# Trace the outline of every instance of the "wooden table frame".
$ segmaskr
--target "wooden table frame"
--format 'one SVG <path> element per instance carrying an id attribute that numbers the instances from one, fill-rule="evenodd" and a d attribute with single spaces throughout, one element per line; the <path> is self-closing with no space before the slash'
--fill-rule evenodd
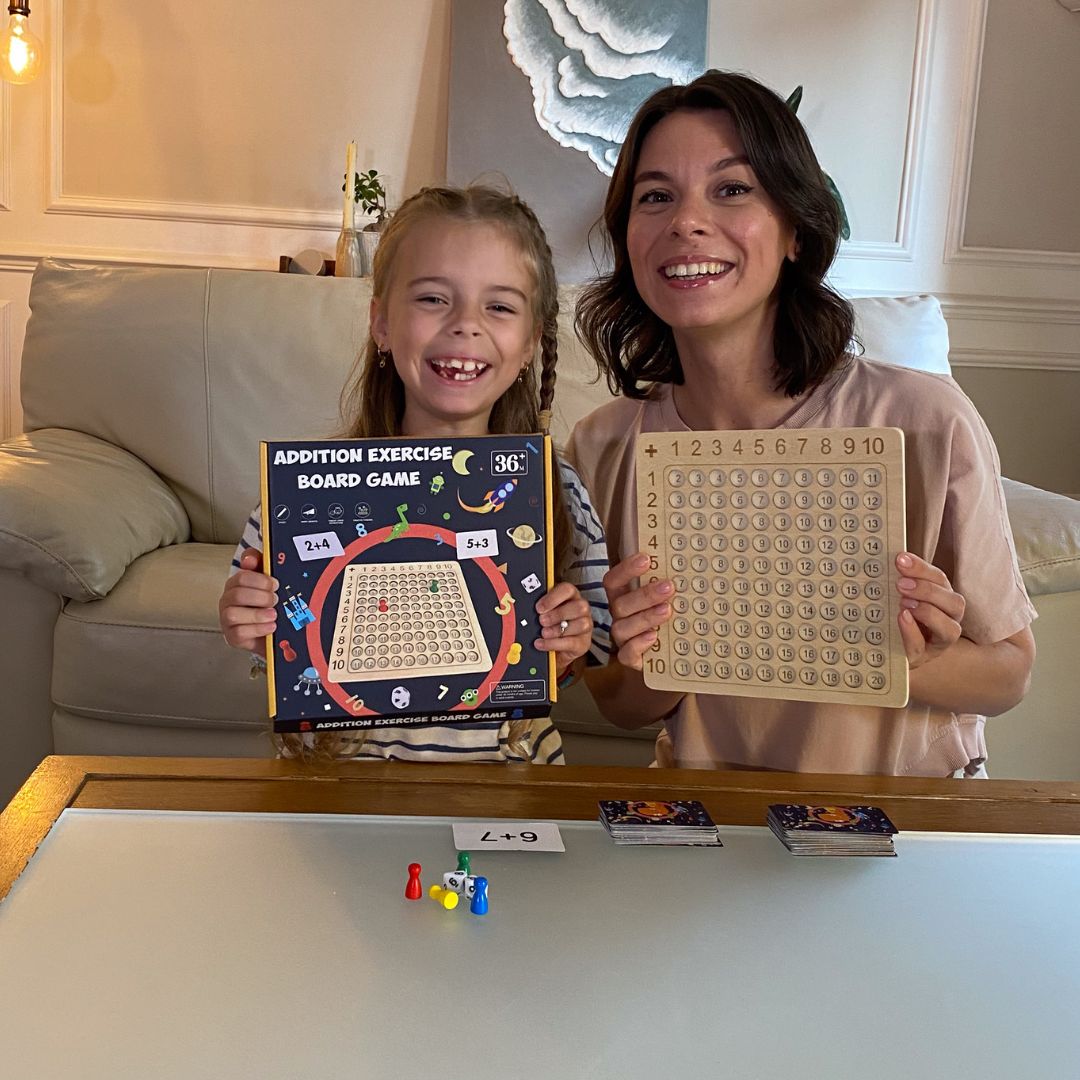
<path id="1" fill-rule="evenodd" d="M 1080 834 L 1080 782 L 966 781 L 908 778 L 599 767 L 538 767 L 506 765 L 421 765 L 397 763 L 364 763 L 315 766 L 281 760 L 53 756 L 45 759 L 0 816 L 0 897 L 2 901 L 64 808 L 422 815 L 540 820 L 590 820 L 596 818 L 598 798 L 695 798 L 702 801 L 719 824 L 763 825 L 769 803 L 872 804 L 884 808 L 900 830 Z"/>

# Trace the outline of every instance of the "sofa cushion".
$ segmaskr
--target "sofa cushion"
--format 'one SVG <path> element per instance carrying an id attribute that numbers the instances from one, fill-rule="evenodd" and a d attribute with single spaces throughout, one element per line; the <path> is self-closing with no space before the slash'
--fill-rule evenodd
<path id="1" fill-rule="evenodd" d="M 1002 483 L 1021 572 L 1029 594 L 1035 596 L 1080 589 L 1080 501 L 1004 478 Z"/>
<path id="2" fill-rule="evenodd" d="M 233 543 L 258 493 L 258 440 L 323 437 L 338 431 L 338 394 L 365 335 L 370 284 L 359 279 L 323 279 L 257 271 L 122 267 L 76 267 L 45 259 L 34 273 L 22 363 L 22 397 L 26 430 L 49 427 L 75 429 L 128 450 L 161 476 L 184 505 L 195 541 Z"/>
<path id="3" fill-rule="evenodd" d="M 48 428 L 4 442 L 0 462 L 0 564 L 24 574 L 37 586 L 57 595 L 87 601 L 107 595 L 134 559 L 152 549 L 185 541 L 189 535 L 187 516 L 172 490 L 139 459 L 115 445 L 81 432 Z"/>
<path id="4" fill-rule="evenodd" d="M 226 644 L 217 623 L 217 602 L 229 570 L 233 546 L 185 543 L 154 551 L 136 560 L 107 598 L 86 603 L 69 601 L 56 625 L 52 693 L 56 706 L 76 714 L 151 725 L 232 728 L 268 727 L 265 679 L 250 680 L 250 658 Z"/>
<path id="5" fill-rule="evenodd" d="M 929 294 L 894 297 L 862 297 L 851 300 L 856 319 L 855 334 L 864 347 L 866 357 L 906 367 L 938 374 L 950 375 L 948 327 L 937 298 Z"/>

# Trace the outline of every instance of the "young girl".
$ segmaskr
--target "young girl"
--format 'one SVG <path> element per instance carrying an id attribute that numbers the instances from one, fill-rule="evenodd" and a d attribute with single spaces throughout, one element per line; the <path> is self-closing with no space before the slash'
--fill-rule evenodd
<path id="1" fill-rule="evenodd" d="M 1010 709 L 1025 694 L 1035 650 L 1029 624 L 1035 615 L 1019 577 L 992 439 L 971 403 L 952 380 L 859 358 L 851 353 L 852 307 L 823 283 L 839 242 L 839 212 L 801 124 L 779 96 L 746 76 L 710 72 L 687 86 L 666 88 L 645 102 L 629 128 L 604 206 L 615 269 L 588 289 L 578 305 L 578 330 L 621 397 L 578 424 L 569 451 L 594 495 L 613 559 L 624 560 L 606 576 L 618 662 L 589 675 L 590 689 L 612 721 L 629 727 L 664 718 L 656 753 L 660 765 L 948 776 L 958 770 L 975 771 L 986 756 L 983 718 Z M 631 587 L 649 561 L 636 552 L 634 442 L 639 432 L 728 429 L 893 426 L 905 430 L 908 551 L 898 555 L 899 626 L 910 666 L 910 705 L 902 710 L 726 696 L 684 695 L 647 689 L 640 674 L 643 653 L 656 639 L 655 629 L 672 614 L 673 582 Z"/>
<path id="2" fill-rule="evenodd" d="M 547 431 L 555 382 L 557 287 L 550 251 L 537 217 L 520 199 L 489 187 L 476 186 L 465 189 L 426 188 L 402 204 L 383 234 L 374 261 L 369 340 L 341 397 L 347 437 L 439 437 Z M 603 534 L 575 470 L 560 462 L 561 483 L 553 484 L 556 586 L 536 604 L 543 630 L 537 648 L 556 653 L 560 685 L 583 668 L 594 630 L 593 600 L 598 622 L 605 618 L 601 580 L 607 565 Z M 357 732 L 282 737 L 286 755 L 444 761 L 517 761 L 563 763 L 561 737 L 549 719 L 512 721 L 467 721 L 451 725 L 412 725 Z M 228 644 L 261 655 L 276 623 L 276 582 L 260 572 L 259 514 L 254 513 L 248 523 L 219 605 L 220 623 Z"/>

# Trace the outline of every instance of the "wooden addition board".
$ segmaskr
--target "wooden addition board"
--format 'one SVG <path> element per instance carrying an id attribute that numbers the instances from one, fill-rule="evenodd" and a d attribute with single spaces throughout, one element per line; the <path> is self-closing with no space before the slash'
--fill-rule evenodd
<path id="1" fill-rule="evenodd" d="M 900 708 L 908 702 L 908 663 L 899 629 L 896 557 L 905 548 L 904 434 L 897 428 L 824 428 L 644 433 L 637 439 L 637 468 L 639 548 L 651 557 L 647 582 L 669 577 L 674 583 L 673 614 L 644 660 L 645 683 L 655 689 Z"/>

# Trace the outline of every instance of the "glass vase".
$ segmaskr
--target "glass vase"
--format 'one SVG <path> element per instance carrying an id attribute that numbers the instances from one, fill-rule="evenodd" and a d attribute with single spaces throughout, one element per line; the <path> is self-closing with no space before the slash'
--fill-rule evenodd
<path id="1" fill-rule="evenodd" d="M 365 229 L 359 233 L 362 261 L 362 276 L 369 276 L 373 275 L 373 267 L 375 252 L 381 238 L 381 232 L 373 229 Z"/>
<path id="2" fill-rule="evenodd" d="M 356 229 L 345 227 L 341 231 L 337 241 L 335 256 L 335 277 L 360 277 L 363 272 L 362 256 L 359 238 Z"/>

